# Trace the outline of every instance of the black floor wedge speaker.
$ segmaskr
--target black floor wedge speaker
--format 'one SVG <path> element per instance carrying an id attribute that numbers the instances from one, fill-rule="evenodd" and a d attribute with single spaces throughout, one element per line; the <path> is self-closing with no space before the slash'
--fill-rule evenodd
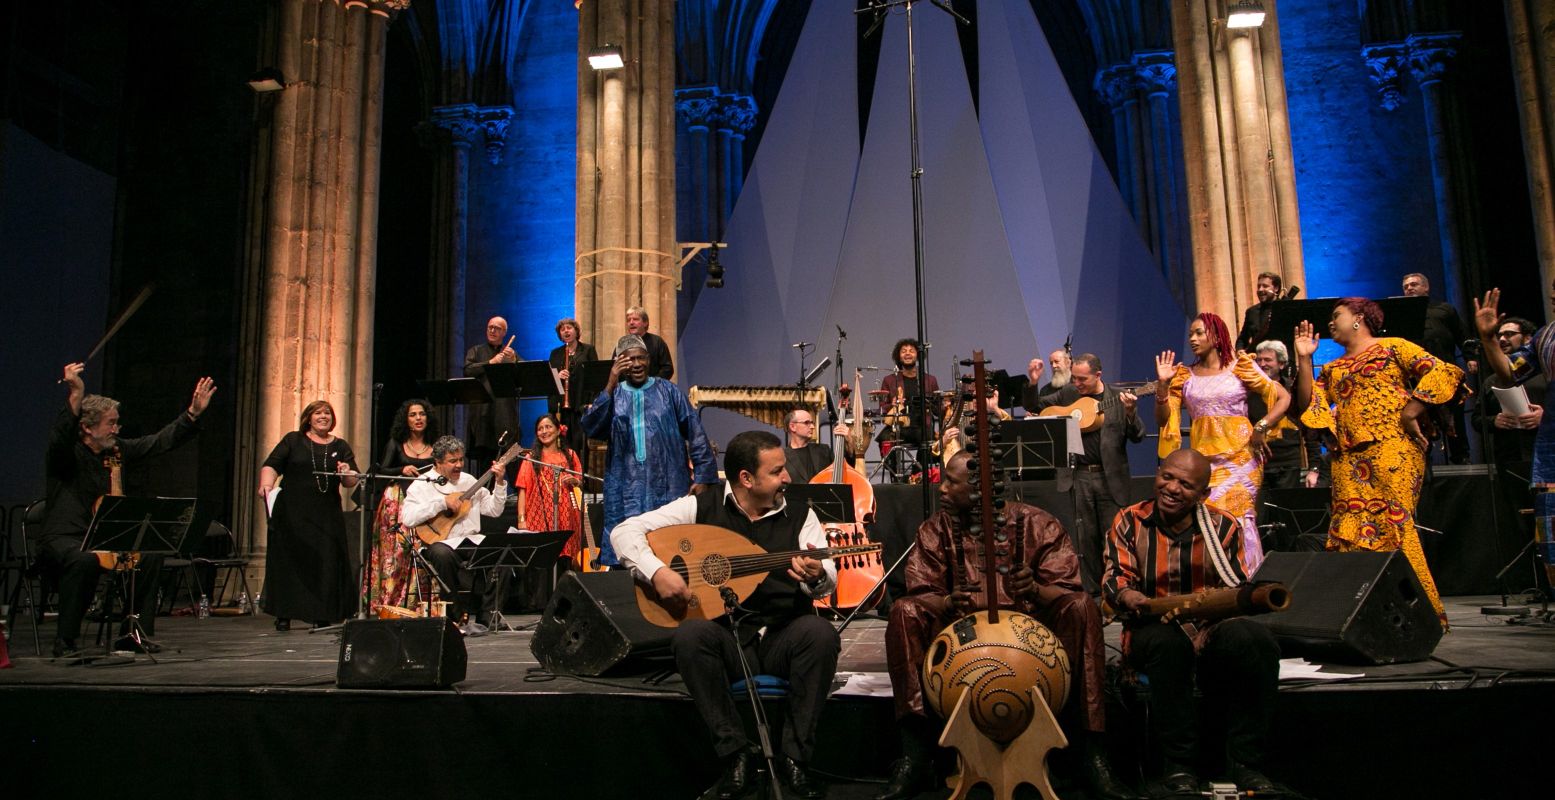
<path id="1" fill-rule="evenodd" d="M 1283 582 L 1291 591 L 1291 606 L 1287 611 L 1253 617 L 1270 628 L 1284 647 L 1314 658 L 1342 663 L 1371 665 L 1420 661 L 1430 656 L 1443 634 L 1435 611 L 1403 552 L 1269 552 L 1253 580 Z"/>
<path id="2" fill-rule="evenodd" d="M 666 655 L 674 629 L 660 627 L 647 622 L 638 611 L 631 573 L 625 569 L 599 573 L 568 572 L 560 579 L 532 640 L 531 650 L 541 664 L 553 673 L 598 676 L 629 660 Z"/>
<path id="3" fill-rule="evenodd" d="M 446 688 L 466 678 L 467 654 L 463 637 L 453 622 L 444 618 L 414 618 L 416 619 L 354 620 L 346 622 L 343 627 L 337 673 L 337 687 L 356 689 L 379 688 Z"/>

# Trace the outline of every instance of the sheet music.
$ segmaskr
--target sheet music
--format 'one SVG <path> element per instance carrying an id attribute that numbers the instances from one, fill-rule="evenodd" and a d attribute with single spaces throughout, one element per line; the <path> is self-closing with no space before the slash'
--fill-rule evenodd
<path id="1" fill-rule="evenodd" d="M 273 511 L 275 503 L 282 490 L 280 486 L 275 486 L 267 493 L 265 499 L 267 512 L 267 516 L 273 516 Z"/>
<path id="2" fill-rule="evenodd" d="M 1504 412 L 1514 417 L 1526 415 L 1530 412 L 1529 400 L 1524 386 L 1519 385 L 1511 388 L 1492 387 L 1498 402 Z"/>

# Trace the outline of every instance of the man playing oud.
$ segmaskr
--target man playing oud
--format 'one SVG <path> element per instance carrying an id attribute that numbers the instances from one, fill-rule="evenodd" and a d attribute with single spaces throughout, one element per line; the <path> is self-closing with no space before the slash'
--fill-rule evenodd
<path id="1" fill-rule="evenodd" d="M 832 625 L 815 614 L 813 600 L 829 596 L 835 583 L 835 563 L 796 556 L 785 567 L 773 570 L 741 605 L 749 611 L 733 636 L 719 620 L 689 619 L 677 627 L 670 645 L 687 690 L 714 739 L 715 750 L 725 765 L 718 783 L 703 796 L 731 800 L 751 789 L 757 760 L 728 688 L 742 672 L 735 647 L 742 648 L 754 674 L 771 674 L 789 681 L 778 774 L 795 796 L 820 798 L 825 791 L 809 774 L 807 765 L 814 751 L 816 726 L 834 676 L 841 640 Z M 652 551 L 646 534 L 663 527 L 693 523 L 719 526 L 745 537 L 769 552 L 827 547 L 825 533 L 813 510 L 788 507 L 784 495 L 790 481 L 781 440 L 767 431 L 748 431 L 731 438 L 723 459 L 728 480 L 696 495 L 688 495 L 652 511 L 622 521 L 610 535 L 617 555 L 649 593 L 668 605 L 682 608 L 692 596 L 684 578 Z"/>

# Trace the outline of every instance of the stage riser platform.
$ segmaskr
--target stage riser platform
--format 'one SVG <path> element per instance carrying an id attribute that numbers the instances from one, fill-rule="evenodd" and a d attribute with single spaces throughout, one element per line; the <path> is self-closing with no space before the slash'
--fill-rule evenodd
<path id="1" fill-rule="evenodd" d="M 508 695 L 272 689 L 216 691 L 79 687 L 2 688 L 7 797 L 89 796 L 286 797 L 693 797 L 716 777 L 709 745 L 689 700 L 672 694 L 652 697 L 573 693 Z M 1464 690 L 1330 689 L 1281 693 L 1269 772 L 1316 798 L 1505 798 L 1546 796 L 1538 778 L 1549 749 L 1540 734 L 1555 703 L 1555 684 L 1546 682 Z M 883 776 L 896 749 L 890 702 L 880 699 L 835 698 L 824 713 L 816 767 L 836 774 Z M 1111 738 L 1122 769 L 1144 740 L 1116 723 Z M 832 797 L 867 797 L 872 787 L 844 784 Z M 1116 722 L 1133 714 L 1115 706 L 1110 712 Z M 769 713 L 780 717 L 781 704 L 771 703 Z"/>

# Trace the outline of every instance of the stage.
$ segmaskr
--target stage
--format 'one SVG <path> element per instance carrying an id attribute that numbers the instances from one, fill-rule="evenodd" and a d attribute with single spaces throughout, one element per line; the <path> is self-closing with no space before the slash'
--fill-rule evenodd
<path id="1" fill-rule="evenodd" d="M 716 777 L 710 745 L 676 675 L 654 685 L 642 674 L 584 680 L 543 673 L 530 650 L 530 631 L 507 632 L 468 639 L 469 677 L 450 691 L 355 691 L 334 689 L 339 637 L 296 630 L 277 634 L 268 617 L 159 618 L 158 637 L 166 648 L 155 665 L 145 659 L 117 666 L 69 666 L 34 656 L 26 622 L 12 636 L 13 669 L 0 671 L 7 797 L 79 796 L 101 792 L 119 796 L 308 796 L 445 797 L 473 793 L 534 797 L 692 798 Z M 1409 797 L 1498 798 L 1537 796 L 1538 758 L 1547 758 L 1548 709 L 1555 708 L 1555 628 L 1517 625 L 1478 612 L 1499 597 L 1456 597 L 1447 602 L 1453 626 L 1429 662 L 1379 667 L 1324 667 L 1342 680 L 1282 682 L 1269 773 L 1313 798 Z M 831 798 L 866 798 L 877 790 L 896 749 L 890 698 L 834 695 L 822 720 L 816 768 L 834 777 Z M 1144 714 L 1126 694 L 1109 698 L 1110 741 L 1120 775 L 1135 776 Z M 866 617 L 845 631 L 839 673 L 884 673 L 883 619 Z M 517 626 L 534 625 L 536 616 L 508 617 Z M 1106 629 L 1114 659 L 1119 628 Z M 41 634 L 46 648 L 53 634 L 47 621 Z"/>

